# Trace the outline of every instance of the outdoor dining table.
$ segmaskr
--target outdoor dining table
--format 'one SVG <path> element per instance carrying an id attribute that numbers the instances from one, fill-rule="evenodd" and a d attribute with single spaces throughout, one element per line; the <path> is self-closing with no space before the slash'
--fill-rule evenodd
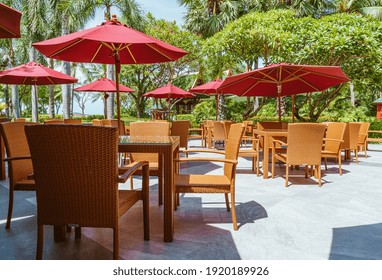
<path id="1" fill-rule="evenodd" d="M 164 210 L 163 220 L 164 238 L 164 242 L 173 242 L 174 224 L 174 165 L 174 154 L 179 150 L 180 140 L 179 136 L 121 136 L 119 140 L 118 149 L 118 153 L 158 153 L 159 157 L 158 157 L 162 162 L 158 165 L 163 167 L 164 204 L 163 206 Z"/>
<path id="2" fill-rule="evenodd" d="M 277 137 L 287 137 L 288 133 L 288 129 L 267 129 L 263 130 L 253 129 L 253 134 L 258 136 L 263 137 L 263 154 L 262 161 L 263 177 L 264 179 L 268 179 L 269 158 L 269 149 L 270 149 L 272 145 L 272 141 Z"/>

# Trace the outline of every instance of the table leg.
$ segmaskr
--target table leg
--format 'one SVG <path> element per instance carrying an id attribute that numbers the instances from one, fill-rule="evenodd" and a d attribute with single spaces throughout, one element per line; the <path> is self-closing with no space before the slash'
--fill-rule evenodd
<path id="1" fill-rule="evenodd" d="M 66 240 L 66 227 L 64 226 L 54 226 L 54 241 L 57 242 L 61 242 Z"/>
<path id="2" fill-rule="evenodd" d="M 164 153 L 164 163 L 165 161 L 164 168 L 164 242 L 173 242 L 174 220 L 174 163 L 173 161 L 174 157 L 172 147 L 168 147 Z"/>

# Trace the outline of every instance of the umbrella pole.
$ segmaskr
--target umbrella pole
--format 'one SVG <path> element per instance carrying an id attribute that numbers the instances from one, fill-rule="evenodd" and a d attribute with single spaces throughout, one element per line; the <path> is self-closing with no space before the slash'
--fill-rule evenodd
<path id="1" fill-rule="evenodd" d="M 218 105 L 219 107 L 218 102 L 219 102 L 218 99 L 218 95 L 217 93 L 215 98 L 216 100 L 215 99 L 216 107 L 216 120 L 218 120 L 218 113 L 219 115 L 218 109 Z"/>
<path id="2" fill-rule="evenodd" d="M 115 64 L 116 76 L 116 91 L 117 107 L 117 116 L 118 124 L 119 126 L 120 118 L 120 107 L 119 90 L 119 67 L 117 67 L 117 63 Z"/>
<path id="3" fill-rule="evenodd" d="M 281 98 L 279 94 L 278 96 L 278 110 L 279 122 L 281 122 Z"/>

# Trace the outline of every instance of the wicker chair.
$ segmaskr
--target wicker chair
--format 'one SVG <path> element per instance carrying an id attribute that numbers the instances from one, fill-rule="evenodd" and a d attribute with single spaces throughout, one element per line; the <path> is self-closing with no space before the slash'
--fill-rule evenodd
<path id="1" fill-rule="evenodd" d="M 202 123 L 201 127 L 202 129 L 202 146 L 205 147 L 207 146 L 207 142 L 208 136 L 209 131 L 212 131 L 213 127 L 213 122 L 215 121 L 209 120 L 203 120 Z"/>
<path id="2" fill-rule="evenodd" d="M 180 138 L 180 148 L 188 149 L 188 136 L 190 125 L 190 121 L 186 120 L 177 120 L 179 121 L 175 121 L 171 122 L 171 135 L 174 136 L 179 136 Z"/>
<path id="3" fill-rule="evenodd" d="M 3 137 L 7 155 L 6 161 L 8 162 L 9 192 L 9 200 L 7 220 L 5 228 L 10 228 L 13 209 L 14 193 L 16 191 L 35 191 L 35 185 L 33 179 L 29 178 L 32 173 L 33 175 L 33 169 L 30 157 L 30 153 L 28 143 L 25 134 L 24 129 L 26 125 L 36 125 L 36 123 L 26 122 L 6 122 L 4 123 L 0 123 L 0 130 Z"/>
<path id="4" fill-rule="evenodd" d="M 149 162 L 149 168 L 150 176 L 158 176 L 158 201 L 159 205 L 163 205 L 163 178 L 162 161 L 162 157 L 155 153 L 133 153 L 129 156 L 132 163 L 136 161 L 145 161 Z M 130 137 L 139 136 L 170 136 L 170 122 L 159 122 L 155 121 L 153 122 L 134 122 L 130 123 Z M 134 174 L 140 175 L 140 169 Z M 133 181 L 131 178 L 131 188 L 133 188 Z"/>
<path id="5" fill-rule="evenodd" d="M 25 122 L 28 120 L 25 118 L 15 118 L 15 120 L 13 121 L 18 122 Z"/>
<path id="6" fill-rule="evenodd" d="M 103 124 L 101 120 L 97 119 L 92 119 L 91 122 L 93 126 L 103 126 Z"/>
<path id="7" fill-rule="evenodd" d="M 214 121 L 213 124 L 213 141 L 215 146 L 217 142 L 220 141 L 224 144 L 222 145 L 225 146 L 227 139 L 228 134 L 227 133 L 226 127 L 224 122 L 220 121 Z"/>
<path id="8" fill-rule="evenodd" d="M 87 126 L 59 125 L 49 126 L 26 126 L 25 131 L 29 144 L 34 170 L 34 177 L 36 184 L 37 210 L 37 244 L 36 259 L 41 259 L 43 250 L 43 237 L 44 225 L 65 226 L 69 224 L 76 224 L 80 227 L 113 228 L 113 259 L 119 259 L 119 218 L 138 201 L 143 200 L 143 209 L 144 239 L 149 241 L 149 216 L 148 163 L 142 163 L 122 172 L 118 169 L 117 154 L 118 134 L 116 128 L 110 128 Z M 142 185 L 142 190 L 118 190 L 118 182 L 126 180 L 136 168 L 144 166 L 145 174 Z"/>
<path id="9" fill-rule="evenodd" d="M 287 144 L 279 140 L 274 140 L 272 147 L 272 178 L 274 178 L 275 170 L 275 161 L 278 160 L 286 164 L 286 187 L 288 187 L 289 166 L 302 165 L 306 165 L 305 170 L 305 175 L 307 178 L 307 166 L 315 166 L 316 175 L 318 179 L 319 186 L 321 187 L 321 154 L 324 134 L 326 128 L 326 124 L 308 123 L 301 123 L 297 124 L 289 124 L 288 131 Z M 276 151 L 276 145 L 278 144 L 286 147 L 286 153 L 282 152 L 280 153 Z"/>
<path id="10" fill-rule="evenodd" d="M 175 206 L 179 205 L 179 193 L 225 193 L 225 198 L 227 211 L 230 211 L 230 205 L 228 197 L 229 193 L 231 196 L 232 219 L 234 230 L 238 229 L 236 217 L 235 198 L 235 183 L 236 169 L 239 149 L 244 131 L 244 124 L 235 124 L 231 126 L 230 133 L 226 146 L 225 157 L 224 159 L 214 158 L 186 158 L 178 159 L 179 162 L 196 161 L 212 161 L 224 163 L 224 175 L 182 174 L 175 174 L 175 200 L 176 198 Z"/>
<path id="11" fill-rule="evenodd" d="M 326 136 L 325 134 L 323 149 L 321 153 L 325 163 L 325 170 L 327 170 L 327 158 L 333 158 L 338 161 L 339 169 L 339 173 L 342 177 L 341 154 L 341 146 L 344 141 L 344 135 L 347 124 L 342 122 L 328 122 L 327 125 Z"/>
<path id="12" fill-rule="evenodd" d="M 370 124 L 369 122 L 361 122 L 357 146 L 358 146 L 358 151 L 364 150 L 365 158 L 367 158 L 367 141 Z"/>
<path id="13" fill-rule="evenodd" d="M 359 122 L 349 122 L 346 127 L 345 129 L 344 138 L 344 144 L 343 142 L 342 148 L 345 152 L 345 159 L 348 158 L 352 159 L 351 158 L 351 152 L 353 151 L 355 155 L 356 159 L 356 163 L 358 163 L 358 146 L 359 132 L 361 127 L 361 123 Z"/>
<path id="14" fill-rule="evenodd" d="M 71 124 L 80 125 L 82 124 L 82 120 L 80 119 L 64 119 L 63 122 L 65 124 Z"/>
<path id="15" fill-rule="evenodd" d="M 63 124 L 64 121 L 61 119 L 46 119 L 48 120 L 44 120 L 44 124 Z"/>

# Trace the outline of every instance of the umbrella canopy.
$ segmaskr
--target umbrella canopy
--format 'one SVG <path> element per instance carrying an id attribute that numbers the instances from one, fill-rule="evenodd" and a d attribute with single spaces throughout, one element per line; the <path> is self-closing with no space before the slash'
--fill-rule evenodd
<path id="1" fill-rule="evenodd" d="M 225 80 L 218 89 L 219 92 L 229 93 L 241 96 L 257 96 L 278 97 L 292 95 L 300 93 L 315 92 L 322 91 L 332 86 L 346 82 L 350 80 L 341 69 L 339 66 L 298 65 L 283 63 L 278 64 L 273 64 L 268 66 L 244 73 L 228 77 Z M 279 101 L 279 119 L 281 122 L 281 110 Z"/>
<path id="2" fill-rule="evenodd" d="M 65 84 L 76 83 L 77 79 L 44 66 L 34 62 L 30 62 L 25 64 L 8 69 L 0 72 L 0 83 L 5 84 L 29 85 L 33 85 L 36 89 L 36 85 L 46 85 Z M 37 122 L 37 108 L 35 108 L 34 116 L 33 121 Z M 37 103 L 37 93 L 36 95 L 36 105 Z"/>
<path id="3" fill-rule="evenodd" d="M 103 23 L 99 26 L 37 43 L 32 44 L 35 48 L 48 57 L 67 61 L 110 64 L 114 64 L 116 69 L 116 82 L 117 106 L 118 120 L 120 120 L 119 87 L 119 80 L 120 64 L 144 64 L 174 61 L 184 56 L 187 52 L 133 29 L 132 28 L 117 21 L 113 14 L 113 19 Z"/>
<path id="4" fill-rule="evenodd" d="M 169 84 L 166 85 L 162 87 L 156 89 L 150 92 L 144 94 L 142 95 L 146 97 L 163 98 L 168 98 L 166 99 L 175 98 L 190 98 L 195 97 L 195 95 L 169 83 Z"/>
<path id="5" fill-rule="evenodd" d="M 219 95 L 218 88 L 222 85 L 223 81 L 220 79 L 216 79 L 216 80 L 194 87 L 189 90 L 191 92 L 207 94 L 211 94 L 216 95 L 215 106 L 216 104 L 216 121 L 218 118 L 218 93 Z"/>
<path id="6" fill-rule="evenodd" d="M 11 8 L 1 3 L 0 4 L 0 38 L 17 38 L 21 37 L 20 30 L 20 22 L 22 14 L 18 11 Z"/>
<path id="7" fill-rule="evenodd" d="M 82 86 L 74 89 L 76 91 L 80 91 L 99 92 L 116 92 L 116 83 L 113 81 L 109 79 L 104 77 L 97 80 L 88 84 Z M 128 87 L 121 84 L 119 84 L 119 91 L 122 92 L 134 92 L 134 89 L 132 89 Z"/>

